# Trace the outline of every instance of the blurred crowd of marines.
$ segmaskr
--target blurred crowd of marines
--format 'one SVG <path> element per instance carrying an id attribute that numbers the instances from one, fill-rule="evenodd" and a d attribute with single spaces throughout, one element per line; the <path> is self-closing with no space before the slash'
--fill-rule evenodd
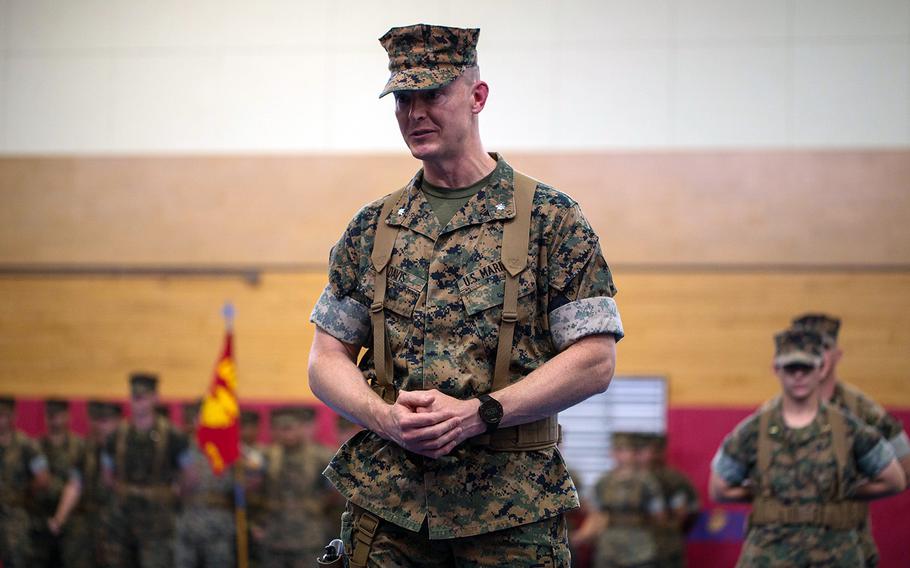
<path id="1" fill-rule="evenodd" d="M 222 568 L 236 566 L 236 481 L 243 481 L 251 567 L 276 568 L 308 567 L 336 531 L 344 503 L 321 474 L 334 451 L 314 441 L 314 409 L 303 406 L 278 407 L 270 411 L 271 444 L 260 444 L 260 412 L 241 412 L 241 461 L 217 477 L 194 439 L 200 403 L 182 405 L 182 427 L 170 422 L 166 406 L 159 405 L 156 375 L 140 373 L 130 376 L 130 413 L 126 419 L 120 404 L 103 401 L 88 402 L 89 430 L 84 438 L 70 431 L 69 402 L 53 399 L 45 401 L 46 434 L 36 440 L 15 429 L 15 399 L 0 397 L 0 561 L 3 567 L 128 568 Z M 358 428 L 339 418 L 338 435 L 348 438 Z"/>
<path id="2" fill-rule="evenodd" d="M 15 400 L 0 396 L 0 560 L 4 568 L 175 567 L 180 568 L 236 566 L 236 485 L 242 485 L 246 512 L 251 567 L 311 567 L 327 541 L 337 536 L 338 521 L 346 504 L 321 474 L 335 451 L 315 441 L 314 409 L 300 405 L 273 409 L 270 414 L 271 445 L 260 444 L 260 412 L 242 411 L 240 467 L 214 474 L 206 457 L 194 440 L 200 407 L 198 402 L 182 405 L 182 427 L 168 420 L 168 408 L 159 404 L 155 374 L 135 373 L 130 378 L 130 418 L 125 418 L 120 404 L 91 400 L 88 405 L 89 431 L 83 439 L 70 431 L 69 403 L 54 399 L 45 401 L 47 433 L 37 440 L 15 429 Z M 661 433 L 613 432 L 611 446 L 614 467 L 597 481 L 582 509 L 568 516 L 573 567 L 685 567 L 685 537 L 701 509 L 697 492 L 685 475 L 666 464 L 666 435 Z M 826 517 L 786 520 L 781 515 L 792 517 L 785 483 L 775 472 L 782 450 L 798 455 L 800 445 L 810 448 L 802 461 L 826 467 L 829 451 L 805 436 L 811 429 L 792 431 L 773 414 L 780 408 L 781 398 L 772 399 L 726 438 L 713 464 L 714 474 L 731 488 L 744 484 L 746 500 L 755 502 L 741 566 L 753 566 L 760 556 L 770 567 L 790 554 L 785 542 L 780 549 L 749 544 L 769 530 L 792 534 L 805 554 L 813 554 L 807 535 L 847 535 L 837 541 L 841 559 L 856 551 L 864 566 L 877 567 L 878 557 L 864 505 L 848 515 L 855 526 L 834 528 Z M 867 396 L 838 379 L 837 366 L 842 353 L 837 343 L 840 320 L 818 313 L 794 319 L 793 327 L 776 335 L 775 372 L 819 372 L 817 396 L 821 410 L 815 421 L 843 415 L 854 454 L 873 456 L 882 464 L 897 462 L 906 470 L 910 466 L 910 444 L 902 424 Z M 810 506 L 830 511 L 846 495 L 800 487 L 800 511 Z M 338 439 L 340 445 L 359 429 L 339 418 Z M 826 448 L 837 445 L 829 426 L 819 429 Z M 768 429 L 769 442 L 757 442 L 747 428 Z M 861 477 L 873 458 L 846 469 Z M 773 453 L 762 459 L 760 444 L 770 443 Z"/>
<path id="3" fill-rule="evenodd" d="M 598 479 L 591 494 L 592 502 L 583 504 L 585 515 L 577 521 L 570 517 L 570 541 L 573 557 L 573 566 L 591 566 L 598 568 L 653 566 L 664 568 L 680 568 L 685 566 L 685 536 L 696 520 L 700 507 L 698 495 L 690 480 L 681 472 L 667 464 L 665 452 L 667 439 L 665 434 L 634 432 L 614 432 L 611 439 L 613 468 Z M 573 475 L 577 486 L 580 479 Z"/>

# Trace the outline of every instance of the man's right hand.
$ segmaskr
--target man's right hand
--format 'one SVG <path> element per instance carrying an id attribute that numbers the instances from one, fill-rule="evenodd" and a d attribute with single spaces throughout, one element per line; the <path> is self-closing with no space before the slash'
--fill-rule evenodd
<path id="1" fill-rule="evenodd" d="M 457 446 L 462 432 L 461 419 L 449 410 L 431 410 L 435 400 L 433 391 L 400 391 L 396 402 L 379 414 L 381 429 L 380 436 L 394 442 L 403 448 L 420 455 L 434 459 L 447 455 Z"/>

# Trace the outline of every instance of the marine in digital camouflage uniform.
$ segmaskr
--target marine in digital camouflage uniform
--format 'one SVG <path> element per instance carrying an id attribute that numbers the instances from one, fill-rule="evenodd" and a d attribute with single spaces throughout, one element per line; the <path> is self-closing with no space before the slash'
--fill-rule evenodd
<path id="1" fill-rule="evenodd" d="M 265 497 L 264 510 L 259 521 L 261 559 L 260 564 L 263 568 L 308 568 L 314 565 L 316 557 L 320 555 L 330 536 L 326 528 L 326 515 L 339 496 L 321 474 L 334 453 L 330 450 L 313 442 L 307 432 L 314 413 L 311 408 L 297 407 L 284 407 L 272 411 L 272 435 L 274 443 L 266 452 L 263 492 Z"/>
<path id="2" fill-rule="evenodd" d="M 122 423 L 107 441 L 103 457 L 104 476 L 114 490 L 116 501 L 111 513 L 110 542 L 106 553 L 112 565 L 124 568 L 172 568 L 174 564 L 174 535 L 177 499 L 177 484 L 184 468 L 188 466 L 187 436 L 173 428 L 170 422 L 155 414 L 158 378 L 154 375 L 138 373 L 130 377 L 131 401 L 131 421 Z"/>
<path id="3" fill-rule="evenodd" d="M 219 476 L 214 473 L 206 455 L 201 451 L 194 437 L 190 437 L 187 462 L 180 484 L 180 511 L 176 519 L 175 568 L 215 568 L 234 566 L 236 545 L 233 501 L 233 469 L 228 468 Z M 186 434 L 193 432 L 198 421 L 200 402 L 182 405 L 182 416 Z"/>
<path id="4" fill-rule="evenodd" d="M 666 434 L 641 434 L 641 445 L 636 457 L 641 468 L 648 470 L 658 481 L 663 499 L 668 522 L 657 525 L 654 529 L 658 553 L 658 565 L 662 568 L 680 568 L 686 565 L 685 535 L 691 527 L 700 509 L 700 505 L 697 492 L 688 477 L 680 471 L 668 465 L 666 461 Z"/>
<path id="5" fill-rule="evenodd" d="M 77 466 L 82 478 L 82 490 L 78 506 L 73 515 L 82 515 L 86 529 L 81 539 L 76 539 L 74 546 L 82 546 L 89 553 L 89 560 L 76 566 L 106 568 L 113 567 L 105 555 L 106 545 L 113 531 L 111 527 L 111 516 L 114 503 L 113 493 L 105 483 L 102 474 L 102 455 L 106 439 L 116 431 L 122 417 L 122 410 L 119 404 L 103 401 L 94 400 L 88 402 L 89 431 L 85 440 L 84 449 Z"/>
<path id="6" fill-rule="evenodd" d="M 594 495 L 597 509 L 606 522 L 597 538 L 594 564 L 594 568 L 617 568 L 621 567 L 652 568 L 663 567 L 658 562 L 658 554 L 655 530 L 658 525 L 667 521 L 664 500 L 658 480 L 648 470 L 637 467 L 634 454 L 636 447 L 642 445 L 642 438 L 633 433 L 614 433 L 612 440 L 612 449 L 614 460 L 614 468 L 599 479 L 595 486 Z"/>
<path id="7" fill-rule="evenodd" d="M 712 463 L 711 493 L 715 500 L 751 500 L 753 504 L 749 530 L 738 564 L 743 567 L 799 567 L 820 566 L 861 568 L 866 565 L 858 533 L 864 517 L 856 499 L 870 499 L 888 495 L 903 489 L 905 481 L 891 447 L 878 432 L 849 415 L 819 401 L 822 354 L 822 339 L 818 333 L 802 330 L 788 330 L 775 336 L 775 370 L 782 385 L 783 395 L 742 422 L 726 437 Z"/>
<path id="8" fill-rule="evenodd" d="M 41 454 L 39 446 L 36 442 L 14 428 L 15 400 L 9 397 L 0 397 L 0 561 L 5 568 L 30 568 L 32 550 L 30 545 L 29 530 L 30 526 L 29 515 L 26 509 L 26 498 L 31 491 L 45 489 L 49 484 L 47 459 Z"/>
<path id="9" fill-rule="evenodd" d="M 398 125 L 411 152 L 424 165 L 394 201 L 376 200 L 357 213 L 330 254 L 329 283 L 311 314 L 317 330 L 310 356 L 310 386 L 333 409 L 366 428 L 344 444 L 324 473 L 350 502 L 342 527 L 352 565 L 449 566 L 453 565 L 568 566 L 569 560 L 563 512 L 578 506 L 578 496 L 556 446 L 555 427 L 534 431 L 537 425 L 555 425 L 555 413 L 605 389 L 612 377 L 616 340 L 624 334 L 613 296 L 617 292 L 596 236 L 574 200 L 544 183 L 530 182 L 530 224 L 526 254 L 503 255 L 503 233 L 523 224 L 524 181 L 500 155 L 486 153 L 480 141 L 478 117 L 486 101 L 489 86 L 479 78 L 475 48 L 479 30 L 420 25 L 392 29 L 379 40 L 389 54 L 391 77 L 382 94 L 394 93 Z M 373 297 L 378 276 L 370 261 L 379 222 L 397 232 L 387 268 L 385 295 Z M 372 345 L 387 338 L 393 388 L 383 390 L 385 401 L 363 382 L 380 386 L 374 361 L 385 356 Z M 515 318 L 503 316 L 508 281 L 518 280 Z M 496 354 L 501 350 L 506 387 L 492 391 Z M 518 431 L 542 442 L 539 450 L 519 450 Z M 497 347 L 501 328 L 507 331 L 514 321 L 514 337 L 502 350 Z M 375 537 L 363 538 L 369 527 L 378 519 Z M 369 347 L 356 368 L 354 362 L 360 347 Z M 373 334 L 370 318 L 384 321 Z M 516 264 L 526 268 L 512 277 Z M 390 212 L 380 220 L 383 205 Z"/>
<path id="10" fill-rule="evenodd" d="M 87 566 L 92 560 L 90 547 L 86 546 L 87 534 L 86 520 L 80 512 L 72 513 L 79 500 L 82 487 L 82 478 L 78 468 L 84 449 L 84 440 L 69 431 L 69 404 L 66 400 L 50 399 L 45 402 L 45 413 L 48 433 L 39 440 L 42 454 L 48 459 L 50 479 L 48 487 L 42 491 L 34 493 L 29 502 L 29 511 L 31 519 L 31 535 L 33 554 L 32 563 L 36 568 L 62 566 L 66 567 Z"/>
<path id="11" fill-rule="evenodd" d="M 826 372 L 822 379 L 821 396 L 828 404 L 851 414 L 864 423 L 874 428 L 892 445 L 896 457 L 903 468 L 906 475 L 910 476 L 910 442 L 901 422 L 859 389 L 840 380 L 837 373 L 837 367 L 843 353 L 838 344 L 838 337 L 841 325 L 840 319 L 824 314 L 810 314 L 800 315 L 792 321 L 794 327 L 816 331 L 823 337 L 826 362 Z M 867 567 L 873 568 L 879 565 L 879 555 L 871 532 L 871 519 L 867 518 L 861 534 Z"/>

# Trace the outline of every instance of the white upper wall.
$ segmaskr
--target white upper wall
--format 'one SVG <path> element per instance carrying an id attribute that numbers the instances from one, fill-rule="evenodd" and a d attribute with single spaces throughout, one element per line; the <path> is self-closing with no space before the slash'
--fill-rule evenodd
<path id="1" fill-rule="evenodd" d="M 571 150 L 631 148 L 886 147 L 910 145 L 910 0 L 387 0 L 383 1 L 265 0 L 0 0 L 0 153 L 383 151 L 404 149 L 392 113 L 392 98 L 376 99 L 388 75 L 386 55 L 376 39 L 390 27 L 420 22 L 480 27 L 479 58 L 484 78 L 491 84 L 491 98 L 481 120 L 488 149 Z"/>

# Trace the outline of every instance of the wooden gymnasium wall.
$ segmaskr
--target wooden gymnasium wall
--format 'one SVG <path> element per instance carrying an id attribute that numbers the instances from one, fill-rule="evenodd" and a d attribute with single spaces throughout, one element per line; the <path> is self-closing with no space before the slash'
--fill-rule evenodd
<path id="1" fill-rule="evenodd" d="M 407 181 L 416 163 L 406 156 L 327 156 L 113 157 L 0 158 L 0 391 L 25 396 L 124 396 L 126 374 L 135 368 L 160 371 L 165 398 L 197 397 L 206 386 L 221 340 L 220 303 L 229 298 L 238 306 L 237 350 L 242 398 L 265 400 L 309 399 L 305 363 L 312 332 L 307 317 L 325 282 L 326 253 L 358 206 Z M 599 233 L 620 289 L 619 301 L 628 336 L 619 346 L 619 373 L 665 374 L 671 381 L 671 405 L 754 405 L 777 389 L 768 370 L 772 333 L 786 325 L 791 315 L 808 310 L 826 310 L 843 316 L 844 375 L 890 406 L 910 407 L 910 223 L 910 151 L 693 152 L 509 155 L 516 166 L 574 195 Z"/>

